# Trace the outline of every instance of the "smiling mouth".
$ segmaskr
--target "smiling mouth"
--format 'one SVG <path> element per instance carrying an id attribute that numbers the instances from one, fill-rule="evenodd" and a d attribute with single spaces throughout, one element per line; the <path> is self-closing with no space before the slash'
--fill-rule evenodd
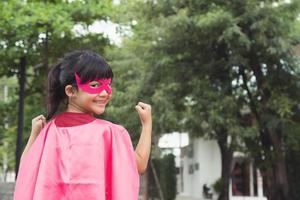
<path id="1" fill-rule="evenodd" d="M 96 101 L 94 102 L 98 105 L 106 105 L 107 103 L 107 101 Z"/>

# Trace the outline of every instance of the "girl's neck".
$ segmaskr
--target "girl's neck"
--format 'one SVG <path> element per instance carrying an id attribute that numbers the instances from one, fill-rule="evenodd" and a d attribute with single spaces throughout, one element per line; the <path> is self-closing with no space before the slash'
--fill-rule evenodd
<path id="1" fill-rule="evenodd" d="M 65 112 L 80 113 L 84 113 L 89 114 L 93 116 L 93 114 L 77 106 L 73 104 L 69 103 L 66 110 L 65 111 Z"/>

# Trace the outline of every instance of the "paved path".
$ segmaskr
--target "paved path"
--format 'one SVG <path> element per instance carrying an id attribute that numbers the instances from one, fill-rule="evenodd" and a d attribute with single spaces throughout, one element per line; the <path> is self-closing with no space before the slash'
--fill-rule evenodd
<path id="1" fill-rule="evenodd" d="M 13 193 L 14 187 L 14 183 L 6 183 L 0 182 L 0 200 L 13 200 Z M 194 198 L 181 196 L 177 196 L 176 200 L 204 200 L 206 199 Z"/>
<path id="2" fill-rule="evenodd" d="M 179 195 L 177 195 L 176 200 L 208 200 L 210 199 L 200 198 L 196 198 L 190 197 Z M 216 198 L 215 198 L 211 200 L 216 200 Z"/>
<path id="3" fill-rule="evenodd" d="M 14 183 L 4 183 L 0 182 L 0 200 L 13 200 L 13 193 L 14 187 Z"/>

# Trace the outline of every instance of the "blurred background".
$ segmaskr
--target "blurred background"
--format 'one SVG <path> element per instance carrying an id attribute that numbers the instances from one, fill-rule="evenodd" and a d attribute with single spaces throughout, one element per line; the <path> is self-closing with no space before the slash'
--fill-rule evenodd
<path id="1" fill-rule="evenodd" d="M 98 53 L 105 57 L 113 69 L 115 76 L 113 84 L 114 96 L 104 115 L 100 117 L 125 126 L 129 131 L 135 147 L 140 133 L 140 122 L 134 107 L 139 100 L 152 104 L 154 124 L 151 159 L 146 172 L 141 177 L 140 200 L 201 200 L 208 199 L 233 200 L 300 200 L 300 67 L 299 63 L 300 49 L 300 0 L 294 0 L 98 0 L 2 0 L 0 5 L 0 200 L 11 200 L 20 157 L 29 137 L 32 118 L 46 112 L 45 91 L 47 74 L 55 62 L 67 52 L 77 49 L 88 49 Z"/>

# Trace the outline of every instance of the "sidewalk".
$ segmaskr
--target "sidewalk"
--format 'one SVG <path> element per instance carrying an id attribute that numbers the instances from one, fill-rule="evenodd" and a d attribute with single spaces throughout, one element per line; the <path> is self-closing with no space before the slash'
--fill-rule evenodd
<path id="1" fill-rule="evenodd" d="M 216 198 L 210 199 L 202 198 L 188 197 L 190 196 L 177 195 L 176 200 L 216 200 Z"/>
<path id="2" fill-rule="evenodd" d="M 239 196 L 236 196 L 228 198 L 231 200 L 267 200 L 267 198 L 265 197 L 251 197 Z M 201 198 L 197 198 L 185 196 L 177 195 L 176 200 L 208 200 L 210 199 Z M 217 200 L 216 196 L 215 198 L 211 199 L 213 200 Z"/>
<path id="3" fill-rule="evenodd" d="M 13 195 L 14 187 L 15 183 L 6 183 L 0 182 L 0 200 L 13 200 Z"/>
<path id="4" fill-rule="evenodd" d="M 181 196 L 177 196 L 176 199 L 177 200 L 203 200 L 199 198 L 197 198 L 185 197 Z"/>

